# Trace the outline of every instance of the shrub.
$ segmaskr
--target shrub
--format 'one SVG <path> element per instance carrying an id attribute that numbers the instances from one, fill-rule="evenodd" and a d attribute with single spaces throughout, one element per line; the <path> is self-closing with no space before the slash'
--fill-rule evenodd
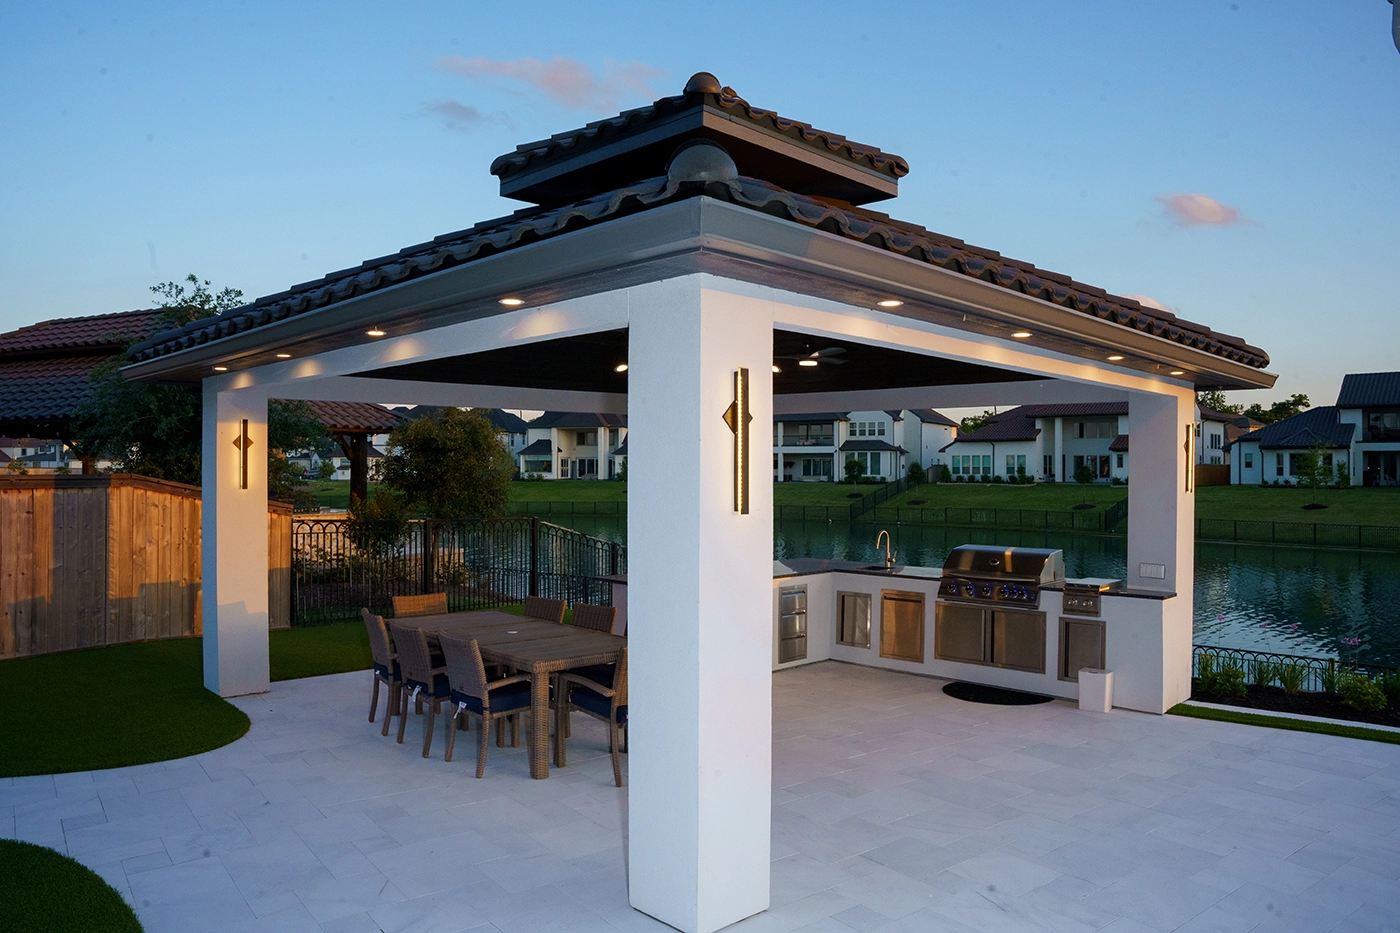
<path id="1" fill-rule="evenodd" d="M 917 461 L 911 461 L 908 466 L 907 471 L 907 477 L 911 483 L 918 484 L 924 484 L 927 480 L 927 476 L 925 471 L 921 464 Z"/>
<path id="2" fill-rule="evenodd" d="M 1393 708 L 1400 708 L 1400 670 L 1384 676 L 1379 681 L 1380 686 L 1386 698 L 1387 704 Z"/>
<path id="3" fill-rule="evenodd" d="M 1250 683 L 1257 686 L 1270 686 L 1277 676 L 1277 668 L 1273 663 L 1265 660 L 1252 660 L 1249 665 Z"/>
<path id="4" fill-rule="evenodd" d="M 1339 684 L 1342 674 L 1335 661 L 1328 661 L 1321 671 L 1319 677 L 1323 693 L 1338 693 Z"/>
<path id="5" fill-rule="evenodd" d="M 1276 677 L 1284 692 L 1291 695 L 1299 692 L 1307 678 L 1307 666 L 1297 662 L 1283 662 L 1278 665 L 1276 672 Z"/>
<path id="6" fill-rule="evenodd" d="M 1086 464 L 1082 464 L 1074 470 L 1073 477 L 1074 481 L 1081 484 L 1090 484 L 1094 482 L 1096 478 L 1093 468 Z"/>
<path id="7" fill-rule="evenodd" d="M 1208 654 L 1202 654 L 1198 667 L 1198 677 L 1202 694 L 1209 696 L 1223 698 L 1243 698 L 1246 694 L 1244 671 L 1233 661 L 1227 660 L 1216 666 L 1214 658 Z"/>
<path id="8" fill-rule="evenodd" d="M 1115 476 L 1110 478 L 1110 484 L 1114 486 L 1121 486 L 1126 485 L 1125 481 L 1121 478 Z"/>
<path id="9" fill-rule="evenodd" d="M 1004 479 L 1000 474 L 996 474 L 991 477 L 991 482 L 995 484 L 1004 484 Z"/>
<path id="10" fill-rule="evenodd" d="M 951 469 L 945 464 L 938 466 L 939 474 L 938 482 L 948 483 L 952 481 Z"/>
<path id="11" fill-rule="evenodd" d="M 1380 685 L 1368 677 L 1354 672 L 1348 672 L 1339 682 L 1339 691 L 1343 704 L 1363 712 L 1372 712 L 1382 709 L 1386 706 L 1387 698 Z"/>

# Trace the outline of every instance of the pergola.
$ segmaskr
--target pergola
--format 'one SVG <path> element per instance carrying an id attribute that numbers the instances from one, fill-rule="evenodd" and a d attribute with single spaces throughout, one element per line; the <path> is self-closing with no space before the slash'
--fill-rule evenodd
<path id="1" fill-rule="evenodd" d="M 766 427 L 754 442 L 748 425 L 770 423 L 775 412 L 1123 400 L 1130 406 L 1134 455 L 1127 585 L 1159 595 L 1142 635 L 1161 644 L 1160 700 L 1174 702 L 1189 693 L 1193 554 L 1192 439 L 1195 389 L 1268 387 L 1267 356 L 1244 341 L 859 206 L 896 195 L 905 160 L 754 107 L 702 72 L 676 97 L 519 148 L 492 164 L 503 192 L 532 206 L 265 298 L 220 318 L 156 336 L 133 349 L 127 373 L 136 378 L 197 381 L 204 385 L 204 638 L 206 685 L 224 696 L 268 691 L 264 464 L 245 452 L 265 442 L 267 400 L 272 397 L 627 413 L 629 426 L 630 896 L 632 906 L 685 931 L 712 931 L 765 909 L 768 903 L 771 770 L 772 502 Z"/>

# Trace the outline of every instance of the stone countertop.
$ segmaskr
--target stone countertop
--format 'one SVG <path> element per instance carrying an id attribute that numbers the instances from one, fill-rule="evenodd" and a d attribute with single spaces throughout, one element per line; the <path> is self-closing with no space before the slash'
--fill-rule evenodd
<path id="1" fill-rule="evenodd" d="M 900 577 L 939 580 L 942 576 L 942 569 L 895 564 L 893 571 L 885 571 L 882 566 L 860 561 L 849 561 L 806 558 L 793 558 L 773 563 L 775 579 L 835 572 L 862 574 L 880 577 Z"/>

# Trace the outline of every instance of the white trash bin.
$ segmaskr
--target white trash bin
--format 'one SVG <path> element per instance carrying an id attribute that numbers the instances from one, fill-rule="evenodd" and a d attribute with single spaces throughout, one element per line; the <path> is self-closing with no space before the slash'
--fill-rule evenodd
<path id="1" fill-rule="evenodd" d="M 1112 708 L 1113 673 L 1108 670 L 1085 668 L 1078 671 L 1078 701 L 1080 710 L 1100 712 L 1107 712 Z"/>

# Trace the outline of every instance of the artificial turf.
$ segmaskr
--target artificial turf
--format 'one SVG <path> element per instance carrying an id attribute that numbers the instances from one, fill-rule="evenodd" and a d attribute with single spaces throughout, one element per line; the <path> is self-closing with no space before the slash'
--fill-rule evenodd
<path id="1" fill-rule="evenodd" d="M 25 842 L 0 839 L 0 928 L 27 933 L 141 933 L 143 928 L 130 908 L 115 890 L 88 868 L 50 848 Z"/>
<path id="2" fill-rule="evenodd" d="M 270 633 L 270 672 L 272 681 L 279 681 L 368 669 L 372 665 L 367 630 L 361 621 L 274 631 Z"/>
<path id="3" fill-rule="evenodd" d="M 1169 709 L 1168 714 L 1194 718 L 1337 736 L 1396 744 L 1400 744 L 1400 733 L 1360 726 L 1352 726 L 1316 721 L 1239 712 L 1191 705 L 1182 703 Z"/>
<path id="4" fill-rule="evenodd" d="M 0 777 L 55 773 L 121 767 L 188 756 L 220 747 L 244 735 L 251 724 L 244 713 L 202 686 L 202 639 L 173 639 L 80 650 L 0 662 L 0 766 Z"/>

